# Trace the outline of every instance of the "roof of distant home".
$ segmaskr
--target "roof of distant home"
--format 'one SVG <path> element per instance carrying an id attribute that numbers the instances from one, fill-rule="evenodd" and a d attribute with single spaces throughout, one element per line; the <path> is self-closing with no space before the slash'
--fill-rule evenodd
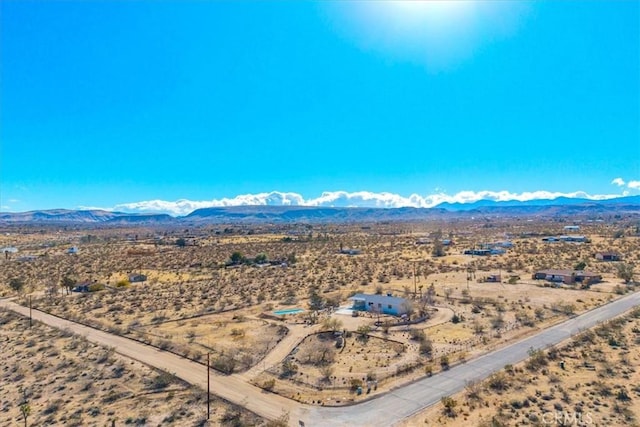
<path id="1" fill-rule="evenodd" d="M 371 302 L 375 304 L 385 304 L 400 305 L 406 302 L 406 299 L 398 297 L 386 295 L 370 294 L 366 294 L 358 293 L 349 298 L 349 300 L 358 301 L 362 301 Z"/>
<path id="2" fill-rule="evenodd" d="M 542 274 L 560 276 L 569 276 L 574 275 L 586 277 L 595 277 L 600 275 L 592 272 L 579 270 L 557 269 L 546 269 L 544 270 L 540 270 L 535 273 L 538 274 Z"/>

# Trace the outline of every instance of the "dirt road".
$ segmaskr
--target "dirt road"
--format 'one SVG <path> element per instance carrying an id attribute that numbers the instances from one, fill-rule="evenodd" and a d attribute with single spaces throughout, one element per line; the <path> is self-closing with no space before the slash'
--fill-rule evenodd
<path id="1" fill-rule="evenodd" d="M 598 323 L 615 317 L 640 304 L 640 293 L 636 292 L 570 319 L 517 342 L 455 367 L 443 374 L 423 379 L 384 394 L 365 402 L 347 407 L 330 408 L 305 405 L 262 390 L 246 383 L 244 378 L 238 375 L 224 376 L 211 371 L 212 393 L 244 407 L 265 418 L 274 419 L 289 412 L 291 425 L 320 426 L 387 426 L 392 425 L 438 402 L 442 396 L 451 395 L 463 389 L 467 379 L 481 380 L 508 363 L 513 364 L 525 359 L 530 348 L 541 348 L 561 342 L 585 329 L 593 327 Z M 123 337 L 117 336 L 34 310 L 32 318 L 58 328 L 67 329 L 84 336 L 91 341 L 114 348 L 120 354 L 170 372 L 190 383 L 206 389 L 206 368 L 194 362 Z M 30 310 L 8 300 L 0 300 L 0 307 L 5 307 L 27 316 Z M 291 339 L 286 348 L 294 344 L 295 340 Z"/>

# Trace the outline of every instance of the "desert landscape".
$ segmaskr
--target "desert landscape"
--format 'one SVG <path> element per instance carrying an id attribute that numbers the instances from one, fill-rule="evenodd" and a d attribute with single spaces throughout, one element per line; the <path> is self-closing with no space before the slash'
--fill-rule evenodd
<path id="1" fill-rule="evenodd" d="M 1 233 L 0 246 L 11 248 L 2 259 L 2 295 L 34 309 L 147 344 L 203 364 L 209 355 L 211 368 L 225 375 L 235 375 L 258 388 L 307 405 L 342 406 L 365 400 L 426 376 L 436 375 L 459 364 L 635 291 L 633 270 L 640 257 L 638 223 L 631 218 L 584 219 L 568 227 L 580 230 L 579 241 L 556 240 L 549 236 L 566 236 L 566 219 L 523 220 L 519 218 L 418 223 L 313 224 L 238 224 L 195 226 L 185 230 L 172 227 L 113 227 L 5 226 Z M 494 388 L 483 386 L 492 405 L 458 406 L 445 416 L 438 414 L 436 425 L 471 420 L 482 423 L 490 413 L 502 420 L 507 409 Z M 152 400 L 171 420 L 181 404 L 195 405 L 203 400 L 200 393 L 182 383 L 170 401 Z M 402 315 L 373 310 L 353 310 L 352 295 L 402 300 Z M 78 357 L 61 330 L 54 346 L 59 357 Z M 515 366 L 506 374 L 510 388 L 530 392 L 522 383 L 512 384 L 513 372 L 526 373 L 528 369 Z M 574 271 L 569 279 L 553 277 L 535 278 L 538 271 Z M 243 414 L 232 421 L 248 425 L 262 422 L 257 417 Z M 23 349 L 3 346 L 3 353 L 15 358 Z M 203 422 L 197 410 L 184 419 L 189 423 Z M 563 377 L 550 363 L 549 371 L 557 385 Z M 435 409 L 414 419 L 433 422 Z M 98 423 L 117 412 L 101 408 Z M 626 421 L 634 420 L 633 404 L 625 406 Z M 3 329 L 20 321 L 7 313 Z M 23 375 L 19 386 L 26 389 L 34 379 Z M 32 414 L 48 415 L 52 414 L 34 404 Z M 593 275 L 596 279 L 575 279 L 576 272 Z M 150 424 L 167 422 L 141 414 Z M 604 253 L 617 255 L 613 261 L 599 259 Z M 633 377 L 629 377 L 629 397 L 633 398 Z M 633 350 L 628 350 L 630 369 L 634 366 Z M 74 382 L 75 394 L 88 393 Z M 146 386 L 142 383 L 130 392 L 135 395 Z M 624 341 L 631 349 L 636 343 L 630 337 Z M 135 412 L 135 404 L 122 410 Z M 567 384 L 561 390 L 569 390 L 575 385 Z M 569 347 L 557 348 L 570 354 Z M 451 397 L 457 402 L 467 398 Z"/>
<path id="2" fill-rule="evenodd" d="M 0 360 L 0 427 L 65 426 L 399 427 L 430 426 L 640 426 L 640 33 L 640 1 L 359 0 L 343 1 L 130 1 L 0 0 Z"/>
<path id="3" fill-rule="evenodd" d="M 202 426 L 208 424 L 206 392 L 183 382 L 167 372 L 157 370 L 134 360 L 120 356 L 113 348 L 99 346 L 68 330 L 58 330 L 38 322 L 29 325 L 29 319 L 6 310 L 0 310 L 3 367 L 0 385 L 1 407 L 0 426 L 30 425 L 104 426 L 111 425 L 149 425 Z M 241 408 L 214 397 L 210 403 L 211 415 L 219 425 L 264 425 L 264 420 Z"/>

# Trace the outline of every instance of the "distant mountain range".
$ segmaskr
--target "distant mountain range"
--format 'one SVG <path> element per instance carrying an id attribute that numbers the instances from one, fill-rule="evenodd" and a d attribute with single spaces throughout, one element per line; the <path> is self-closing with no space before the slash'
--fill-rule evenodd
<path id="1" fill-rule="evenodd" d="M 444 203 L 432 208 L 369 208 L 286 206 L 241 206 L 215 207 L 198 209 L 183 217 L 175 217 L 165 214 L 138 214 L 97 210 L 70 210 L 62 209 L 33 211 L 17 213 L 0 213 L 0 223 L 56 223 L 122 225 L 131 224 L 227 223 L 276 222 L 280 223 L 295 222 L 352 222 L 409 221 L 494 215 L 507 216 L 592 216 L 616 214 L 640 214 L 640 195 L 603 200 L 595 200 L 563 197 L 550 200 L 512 201 L 499 201 L 483 200 L 472 203 Z"/>
<path id="2" fill-rule="evenodd" d="M 124 223 L 172 222 L 176 219 L 166 214 L 137 214 L 117 212 L 113 212 L 102 210 L 78 210 L 54 209 L 52 210 L 45 210 L 16 213 L 0 213 L 0 222 L 25 223 L 108 223 L 116 224 Z"/>
<path id="3" fill-rule="evenodd" d="M 467 211 L 491 207 L 530 207 L 553 206 L 583 205 L 586 206 L 611 205 L 640 205 L 640 196 L 629 196 L 602 200 L 597 200 L 582 198 L 559 197 L 554 199 L 537 199 L 526 201 L 511 200 L 507 201 L 479 200 L 472 203 L 451 203 L 445 202 L 438 205 L 437 207 L 453 211 Z"/>

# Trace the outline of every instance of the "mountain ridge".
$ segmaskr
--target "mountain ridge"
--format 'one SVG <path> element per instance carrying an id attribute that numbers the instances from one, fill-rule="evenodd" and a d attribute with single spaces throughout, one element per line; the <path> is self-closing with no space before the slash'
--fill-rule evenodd
<path id="1" fill-rule="evenodd" d="M 203 208 L 194 210 L 189 215 L 174 217 L 164 213 L 137 213 L 119 212 L 96 209 L 60 209 L 38 210 L 23 212 L 0 212 L 0 223 L 41 223 L 132 224 L 151 223 L 162 224 L 190 222 L 201 223 L 210 222 L 217 223 L 248 222 L 353 222 L 376 221 L 405 221 L 463 217 L 472 215 L 545 216 L 619 213 L 623 212 L 640 214 L 640 196 L 628 196 L 613 199 L 597 200 L 561 197 L 554 199 L 541 199 L 526 201 L 504 201 L 482 200 L 471 203 L 445 203 L 429 208 L 404 207 L 392 208 L 348 207 L 326 207 L 291 205 L 272 206 L 262 205 L 247 205 Z"/>

